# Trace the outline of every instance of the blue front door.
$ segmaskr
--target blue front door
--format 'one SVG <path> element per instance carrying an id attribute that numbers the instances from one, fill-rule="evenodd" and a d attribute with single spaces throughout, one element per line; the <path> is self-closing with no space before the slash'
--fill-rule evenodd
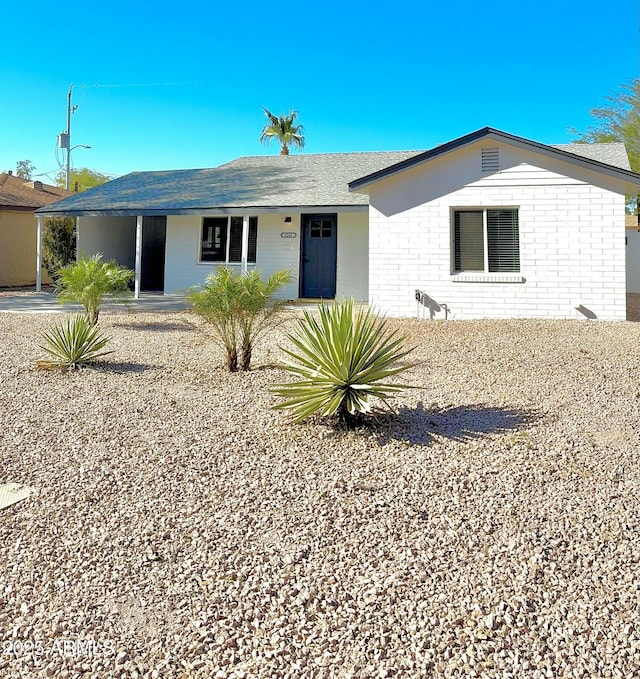
<path id="1" fill-rule="evenodd" d="M 337 218 L 335 214 L 325 215 L 302 215 L 302 239 L 300 296 L 312 298 L 334 298 L 336 291 Z"/>

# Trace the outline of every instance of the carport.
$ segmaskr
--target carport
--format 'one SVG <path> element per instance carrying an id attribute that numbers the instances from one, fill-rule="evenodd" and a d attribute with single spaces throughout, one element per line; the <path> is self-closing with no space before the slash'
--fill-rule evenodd
<path id="1" fill-rule="evenodd" d="M 77 221 L 77 252 L 89 254 L 101 253 L 106 260 L 113 260 L 135 271 L 134 294 L 137 299 L 142 291 L 163 292 L 166 238 L 166 216 L 148 215 L 106 215 L 66 213 L 48 213 L 44 208 L 41 214 L 37 212 L 37 243 L 36 290 L 40 292 L 42 283 L 42 233 L 44 220 L 48 217 L 75 217 Z"/>

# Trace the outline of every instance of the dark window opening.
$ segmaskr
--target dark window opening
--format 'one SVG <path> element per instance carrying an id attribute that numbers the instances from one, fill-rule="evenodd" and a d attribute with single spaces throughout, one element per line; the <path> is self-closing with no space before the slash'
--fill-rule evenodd
<path id="1" fill-rule="evenodd" d="M 242 258 L 242 243 L 243 217 L 216 217 L 203 219 L 201 250 L 201 261 L 208 262 L 240 263 Z M 257 237 L 258 217 L 249 217 L 248 234 L 248 244 L 247 259 L 248 263 L 255 263 L 257 255 Z"/>

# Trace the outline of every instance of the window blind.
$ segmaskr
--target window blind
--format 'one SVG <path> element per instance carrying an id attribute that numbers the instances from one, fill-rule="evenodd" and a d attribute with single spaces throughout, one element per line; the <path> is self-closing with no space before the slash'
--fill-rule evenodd
<path id="1" fill-rule="evenodd" d="M 242 239 L 243 217 L 230 217 L 229 238 L 229 262 L 241 262 L 242 246 Z"/>
<path id="2" fill-rule="evenodd" d="M 487 224 L 488 260 L 489 272 L 520 272 L 518 210 L 506 209 L 504 210 L 487 210 Z"/>
<path id="3" fill-rule="evenodd" d="M 454 224 L 455 232 L 454 244 L 455 250 L 455 271 L 484 271 L 484 250 L 483 211 L 456 211 Z"/>
<path id="4" fill-rule="evenodd" d="M 242 239 L 243 217 L 230 217 L 229 236 L 230 240 L 229 247 L 229 262 L 237 263 L 241 262 L 242 248 Z M 257 227 L 258 217 L 249 217 L 247 262 L 255 263 L 257 250 Z"/>

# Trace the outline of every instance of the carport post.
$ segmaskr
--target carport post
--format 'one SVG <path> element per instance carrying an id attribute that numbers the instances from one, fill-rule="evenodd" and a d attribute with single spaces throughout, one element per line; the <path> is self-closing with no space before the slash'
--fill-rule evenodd
<path id="1" fill-rule="evenodd" d="M 142 259 L 142 232 L 143 216 L 138 215 L 136 221 L 136 235 L 135 258 L 135 273 L 134 294 L 134 298 L 138 299 L 140 295 L 141 267 Z"/>
<path id="2" fill-rule="evenodd" d="M 242 237 L 241 246 L 241 270 L 242 274 L 247 273 L 248 248 L 249 228 L 249 216 L 245 215 L 243 217 Z"/>
<path id="3" fill-rule="evenodd" d="M 36 291 L 39 292 L 41 291 L 42 283 L 42 217 L 39 215 L 36 216 L 37 224 L 37 253 L 36 276 Z"/>

